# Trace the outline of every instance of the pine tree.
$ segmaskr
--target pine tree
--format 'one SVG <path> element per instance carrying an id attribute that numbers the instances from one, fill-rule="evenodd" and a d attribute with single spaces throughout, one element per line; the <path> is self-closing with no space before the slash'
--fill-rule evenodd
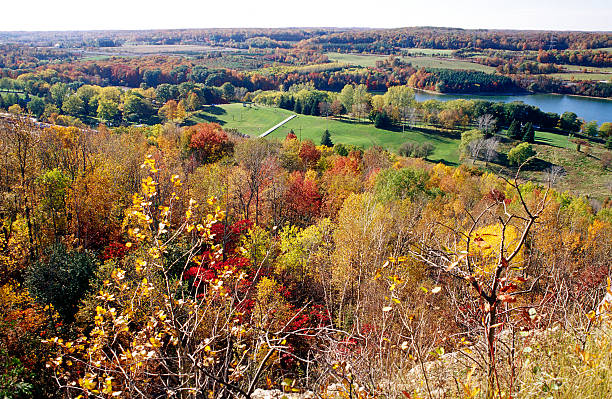
<path id="1" fill-rule="evenodd" d="M 317 116 L 319 115 L 319 111 L 318 102 L 315 100 L 314 102 L 313 100 L 310 111 L 310 115 Z"/>
<path id="2" fill-rule="evenodd" d="M 331 136 L 328 130 L 326 129 L 322 135 L 321 140 L 321 145 L 323 145 L 327 147 L 333 147 L 333 143 L 331 139 Z"/>
<path id="3" fill-rule="evenodd" d="M 299 100 L 301 99 L 297 99 L 294 106 L 293 111 L 296 113 L 302 113 L 303 110 L 301 101 Z"/>
<path id="4" fill-rule="evenodd" d="M 529 122 L 523 127 L 522 131 L 523 135 L 522 137 L 522 141 L 530 143 L 534 143 L 535 139 L 535 132 L 533 126 L 531 122 Z"/>
<path id="5" fill-rule="evenodd" d="M 508 137 L 512 139 L 518 140 L 522 137 L 520 124 L 517 120 L 513 120 L 510 125 L 507 132 Z"/>

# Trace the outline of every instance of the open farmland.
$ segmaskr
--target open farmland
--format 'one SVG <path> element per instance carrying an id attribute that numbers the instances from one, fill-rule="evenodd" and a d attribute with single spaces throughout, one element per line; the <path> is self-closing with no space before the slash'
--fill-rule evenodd
<path id="1" fill-rule="evenodd" d="M 495 72 L 495 68 L 470 62 L 447 58 L 440 58 L 432 56 L 404 56 L 399 58 L 410 63 L 417 68 L 435 68 L 459 70 L 471 70 L 491 73 Z M 332 53 L 326 53 L 330 60 L 337 62 L 343 62 L 348 64 L 366 67 L 371 67 L 375 66 L 376 62 L 389 58 L 385 55 L 370 55 L 354 54 Z"/>
<path id="2" fill-rule="evenodd" d="M 328 128 L 335 143 L 352 144 L 366 148 L 373 145 L 377 145 L 395 152 L 403 142 L 410 141 L 421 143 L 430 142 L 435 148 L 430 160 L 444 160 L 450 163 L 458 163 L 458 140 L 439 134 L 431 134 L 410 130 L 405 132 L 380 129 L 376 128 L 369 122 L 361 123 L 346 119 L 335 119 L 304 115 L 298 115 L 298 117 L 288 122 L 266 137 L 271 138 L 283 139 L 291 129 L 302 139 L 309 139 L 318 144 L 324 130 Z M 244 107 L 240 104 L 229 104 L 211 107 L 207 107 L 201 112 L 192 117 L 192 122 L 217 122 L 226 129 L 236 129 L 255 137 L 294 113 L 284 109 L 261 106 Z"/>

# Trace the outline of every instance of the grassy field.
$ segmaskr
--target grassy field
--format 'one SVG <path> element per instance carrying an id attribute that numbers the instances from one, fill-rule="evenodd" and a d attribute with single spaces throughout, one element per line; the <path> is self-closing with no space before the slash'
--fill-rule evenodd
<path id="1" fill-rule="evenodd" d="M 572 72 L 568 73 L 561 73 L 547 74 L 546 76 L 552 77 L 564 80 L 572 80 L 572 78 L 575 80 L 588 80 L 603 81 L 607 81 L 612 80 L 612 74 L 608 73 L 609 74 L 599 73 L 593 73 Z"/>
<path id="2" fill-rule="evenodd" d="M 555 147 L 570 149 L 575 147 L 575 145 L 569 141 L 568 136 L 547 132 L 536 131 L 535 137 L 537 144 L 543 144 Z"/>
<path id="3" fill-rule="evenodd" d="M 597 145 L 590 148 L 588 155 L 583 152 L 577 152 L 574 146 L 563 148 L 554 147 L 547 145 L 538 145 L 536 141 L 534 148 L 537 153 L 537 158 L 541 160 L 548 165 L 557 165 L 563 167 L 565 174 L 555 183 L 554 188 L 563 191 L 568 191 L 580 195 L 587 194 L 591 197 L 603 200 L 610 195 L 612 188 L 612 171 L 603 169 L 601 165 L 601 157 L 605 151 L 601 145 Z M 536 171 L 526 171 L 525 178 L 546 182 L 548 177 L 548 167 L 547 169 Z"/>
<path id="4" fill-rule="evenodd" d="M 412 48 L 402 48 L 401 51 L 408 55 L 417 55 L 440 56 L 450 56 L 453 50 L 447 49 L 434 49 Z"/>
<path id="5" fill-rule="evenodd" d="M 586 69 L 588 73 L 608 73 L 612 74 L 612 67 L 588 67 L 577 65 L 561 64 L 563 65 L 558 65 L 569 71 L 576 72 L 581 72 L 585 69 Z"/>
<path id="6" fill-rule="evenodd" d="M 441 133 L 427 133 L 422 131 L 408 130 L 404 133 L 376 128 L 370 123 L 344 119 L 329 119 L 313 116 L 299 115 L 266 137 L 274 139 L 284 139 L 291 128 L 301 140 L 309 139 L 318 144 L 324 130 L 329 129 L 334 143 L 352 144 L 366 148 L 373 145 L 378 145 L 391 151 L 396 152 L 401 144 L 408 141 L 420 143 L 429 142 L 434 146 L 434 153 L 427 159 L 434 162 L 442 161 L 448 164 L 459 164 L 458 140 Z M 591 193 L 599 198 L 604 197 L 612 185 L 612 174 L 602 169 L 600 158 L 605 149 L 600 145 L 592 147 L 590 155 L 576 152 L 574 144 L 569 141 L 567 136 L 553 133 L 537 131 L 535 148 L 538 153 L 538 167 L 525 170 L 524 177 L 545 183 L 551 165 L 561 165 L 565 171 L 565 177 L 557 183 L 557 188 L 578 193 Z M 255 137 L 290 116 L 293 112 L 277 108 L 262 106 L 243 107 L 241 103 L 216 106 L 211 106 L 190 118 L 190 122 L 217 122 L 227 129 L 234 128 Z M 514 145 L 505 139 L 500 149 L 505 154 Z"/>
<path id="7" fill-rule="evenodd" d="M 495 68 L 470 62 L 453 59 L 439 58 L 431 56 L 418 57 L 416 56 L 409 56 L 405 57 L 400 57 L 403 61 L 412 63 L 415 68 L 439 68 L 461 70 L 472 70 L 492 73 L 495 72 Z M 367 67 L 372 67 L 376 65 L 376 61 L 387 59 L 389 56 L 381 55 L 367 55 L 355 54 L 333 53 L 327 53 L 328 58 L 333 61 L 342 62 L 349 64 Z"/>
<path id="8" fill-rule="evenodd" d="M 291 129 L 302 139 L 310 139 L 318 145 L 322 134 L 326 128 L 330 131 L 333 141 L 337 143 L 352 144 L 366 148 L 372 145 L 379 145 L 391 151 L 396 151 L 402 143 L 407 141 L 432 143 L 436 149 L 429 159 L 433 161 L 443 160 L 449 163 L 457 163 L 459 158 L 458 149 L 458 140 L 439 134 L 432 134 L 409 130 L 404 133 L 375 128 L 371 123 L 358 123 L 351 120 L 329 119 L 313 116 L 299 115 L 268 136 L 270 138 L 284 139 Z M 220 124 L 225 128 L 234 128 L 252 136 L 257 136 L 294 113 L 283 109 L 262 106 L 244 107 L 240 104 L 228 104 L 219 106 L 209 107 L 191 118 L 191 122 L 215 122 Z"/>
<path id="9" fill-rule="evenodd" d="M 554 188 L 560 191 L 568 191 L 576 195 L 582 195 L 587 194 L 592 197 L 602 200 L 609 196 L 612 188 L 612 171 L 602 169 L 601 158 L 606 151 L 601 144 L 595 144 L 588 148 L 588 155 L 585 151 L 577 152 L 575 144 L 569 141 L 568 136 L 546 132 L 536 131 L 536 139 L 533 149 L 537 152 L 536 159 L 521 172 L 522 178 L 546 184 L 549 178 L 549 172 L 552 166 L 561 166 L 564 174 L 554 183 Z M 510 167 L 506 164 L 493 166 L 491 163 L 489 169 L 494 172 L 499 173 L 502 166 L 506 170 L 502 173 L 510 177 L 514 177 L 515 167 Z M 507 153 L 516 143 L 503 138 L 499 149 L 503 153 Z"/>
<path id="10" fill-rule="evenodd" d="M 137 56 L 162 54 L 169 55 L 180 55 L 199 54 L 214 51 L 229 51 L 233 52 L 238 50 L 234 49 L 217 47 L 213 47 L 205 45 L 147 45 L 139 44 L 135 45 L 129 44 L 118 47 L 109 47 L 96 49 L 97 52 L 102 53 L 108 53 L 114 55 L 130 55 Z"/>

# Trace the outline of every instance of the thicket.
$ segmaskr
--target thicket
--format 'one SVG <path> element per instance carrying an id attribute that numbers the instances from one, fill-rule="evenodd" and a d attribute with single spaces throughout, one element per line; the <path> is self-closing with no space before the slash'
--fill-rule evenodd
<path id="1" fill-rule="evenodd" d="M 605 374 L 607 341 L 599 324 L 602 313 L 597 305 L 605 295 L 612 241 L 612 214 L 608 205 L 596 212 L 586 199 L 555 191 L 546 186 L 505 179 L 464 166 L 457 168 L 396 156 L 374 146 L 366 151 L 336 144 L 333 148 L 299 140 L 293 135 L 280 142 L 241 138 L 224 133 L 218 125 L 207 124 L 184 128 L 170 123 L 153 130 L 144 126 L 90 131 L 61 127 L 41 128 L 28 119 L 13 118 L 0 124 L 2 153 L 0 263 L 0 338 L 3 350 L 0 374 L 9 384 L 2 388 L 15 398 L 27 391 L 50 397 L 105 396 L 148 397 L 183 391 L 184 397 L 250 397 L 256 388 L 309 389 L 325 396 L 331 388 L 360 397 L 414 395 L 427 396 L 443 389 L 447 396 L 536 396 L 554 384 L 562 395 L 584 389 L 603 394 L 610 378 Z M 560 361 L 555 378 L 543 381 L 553 363 L 544 359 L 543 350 Z M 579 379 L 564 379 L 574 366 L 583 370 Z"/>

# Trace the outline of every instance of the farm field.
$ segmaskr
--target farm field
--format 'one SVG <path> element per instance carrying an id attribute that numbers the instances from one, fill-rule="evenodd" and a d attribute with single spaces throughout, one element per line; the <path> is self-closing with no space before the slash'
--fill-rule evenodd
<path id="1" fill-rule="evenodd" d="M 139 44 L 135 45 L 131 44 L 127 44 L 119 47 L 110 47 L 97 49 L 97 52 L 102 53 L 107 53 L 115 55 L 133 55 L 137 56 L 144 55 L 153 55 L 164 54 L 168 55 L 173 54 L 178 54 L 182 55 L 189 54 L 204 53 L 214 51 L 224 51 L 233 52 L 238 51 L 235 49 L 209 46 L 205 45 L 192 45 L 188 44 L 182 45 L 147 45 Z"/>
<path id="2" fill-rule="evenodd" d="M 495 68 L 470 62 L 453 59 L 438 58 L 431 56 L 420 57 L 418 56 L 408 56 L 404 57 L 399 57 L 405 62 L 410 62 L 415 68 L 437 68 L 461 70 L 469 70 L 486 72 L 491 73 L 495 73 Z M 387 59 L 387 55 L 368 55 L 354 54 L 332 53 L 327 53 L 328 58 L 333 61 L 346 63 L 360 66 L 369 67 L 375 66 L 377 61 Z"/>
<path id="3" fill-rule="evenodd" d="M 418 131 L 408 130 L 404 133 L 375 128 L 371 123 L 359 123 L 349 120 L 329 119 L 314 116 L 300 115 L 267 136 L 269 138 L 284 139 L 291 129 L 302 139 L 309 139 L 318 144 L 324 130 L 328 129 L 331 133 L 332 141 L 336 143 L 351 144 L 366 148 L 372 145 L 377 145 L 395 152 L 403 142 L 410 141 L 421 143 L 427 141 L 434 145 L 434 152 L 429 159 L 433 161 L 444 160 L 450 163 L 457 163 L 459 159 L 458 146 L 459 140 L 441 135 L 423 133 Z M 191 122 L 215 122 L 221 124 L 225 129 L 233 128 L 250 135 L 255 136 L 260 134 L 294 113 L 283 109 L 262 106 L 244 107 L 240 104 L 228 104 L 212 107 L 208 107 L 191 118 Z"/>
<path id="4" fill-rule="evenodd" d="M 545 76 L 553 77 L 558 79 L 567 80 L 584 80 L 605 81 L 612 80 L 612 74 L 608 73 L 595 73 L 571 72 L 569 73 L 558 73 L 548 74 Z"/>
<path id="5" fill-rule="evenodd" d="M 450 56 L 454 50 L 445 49 L 413 48 L 403 48 L 400 50 L 408 55 L 425 55 L 434 56 L 432 55 L 439 56 Z"/>
<path id="6" fill-rule="evenodd" d="M 586 69 L 588 73 L 608 73 L 612 74 L 612 67 L 588 67 L 577 65 L 561 64 L 563 65 L 558 65 L 564 68 L 568 71 L 572 71 L 581 72 L 585 69 Z"/>

